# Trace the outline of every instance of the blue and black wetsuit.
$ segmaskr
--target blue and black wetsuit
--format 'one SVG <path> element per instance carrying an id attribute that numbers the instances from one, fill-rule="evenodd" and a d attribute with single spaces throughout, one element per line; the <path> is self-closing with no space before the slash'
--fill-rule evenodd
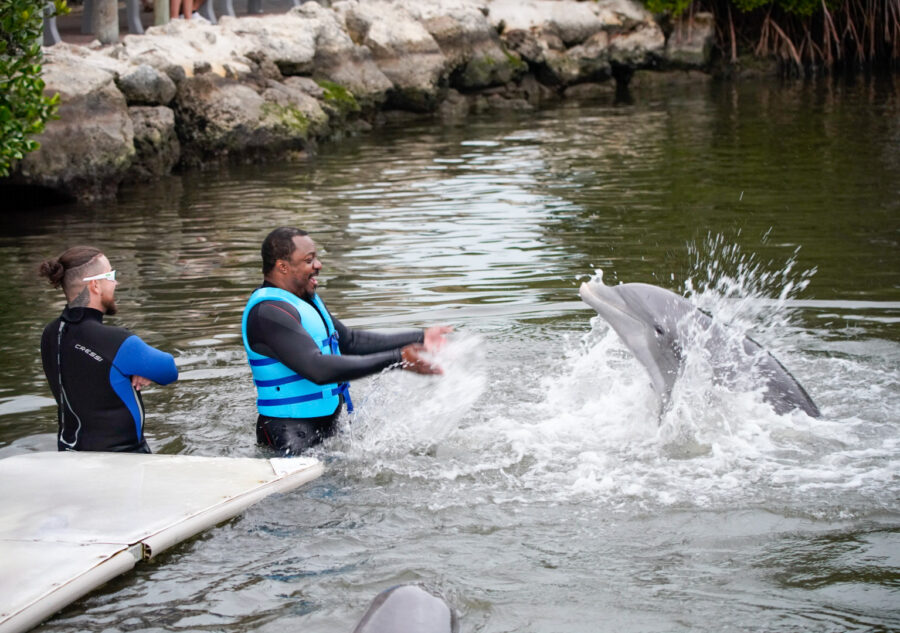
<path id="1" fill-rule="evenodd" d="M 126 329 L 104 325 L 101 311 L 84 307 L 66 308 L 61 316 L 46 326 L 41 339 L 41 351 L 44 371 L 58 406 L 58 449 L 83 451 L 150 452 L 143 433 L 144 411 L 141 394 L 132 387 L 131 376 L 138 375 L 164 385 L 176 381 L 178 374 L 172 355 L 153 348 Z"/>
<path id="2" fill-rule="evenodd" d="M 257 354 L 276 360 L 300 376 L 318 385 L 341 383 L 373 374 L 401 362 L 401 348 L 408 344 L 424 342 L 424 331 L 419 329 L 388 333 L 370 332 L 350 329 L 327 311 L 337 335 L 340 354 L 325 355 L 303 326 L 299 312 L 286 301 L 263 301 L 250 308 L 246 322 L 246 341 L 251 350 Z M 331 413 L 314 417 L 277 417 L 260 414 L 257 421 L 257 442 L 286 453 L 296 454 L 332 435 L 343 403 L 343 395 Z M 305 301 L 312 306 L 324 323 L 319 306 L 310 301 Z M 271 283 L 265 282 L 261 288 L 276 288 Z"/>

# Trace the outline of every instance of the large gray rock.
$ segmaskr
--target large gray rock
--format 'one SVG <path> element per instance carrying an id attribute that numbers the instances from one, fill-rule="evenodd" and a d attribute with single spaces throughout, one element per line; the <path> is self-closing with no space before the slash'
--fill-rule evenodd
<path id="1" fill-rule="evenodd" d="M 133 124 L 136 156 L 127 175 L 128 181 L 145 181 L 154 179 L 170 173 L 181 157 L 181 150 L 175 127 L 175 118 L 173 110 L 164 106 L 136 106 L 128 108 Z"/>
<path id="2" fill-rule="evenodd" d="M 393 85 L 386 75 L 380 70 L 368 48 L 354 43 L 344 28 L 343 23 L 333 11 L 324 8 L 315 2 L 307 2 L 289 12 L 309 21 L 309 26 L 315 32 L 316 49 L 313 74 L 314 78 L 329 82 L 345 89 L 350 92 L 355 102 L 365 109 L 375 108 L 386 101 L 388 91 L 392 89 Z"/>
<path id="3" fill-rule="evenodd" d="M 310 108 L 305 93 L 282 86 L 269 85 L 261 94 L 251 86 L 234 80 L 221 78 L 212 72 L 184 79 L 179 84 L 175 104 L 178 134 L 182 144 L 182 163 L 191 166 L 224 159 L 283 153 L 307 149 L 322 121 L 309 114 L 315 109 Z"/>
<path id="4" fill-rule="evenodd" d="M 113 195 L 129 168 L 135 153 L 133 142 L 133 127 L 124 96 L 116 87 L 113 73 L 87 65 L 77 58 L 55 55 L 42 67 L 46 94 L 60 93 L 59 119 L 48 122 L 43 133 L 35 139 L 42 144 L 39 150 L 26 155 L 18 164 L 14 179 L 17 183 L 47 187 L 72 198 L 87 200 Z"/>
<path id="5" fill-rule="evenodd" d="M 644 8 L 643 3 L 638 0 L 596 0 L 596 3 L 587 3 L 593 5 L 593 9 L 604 23 L 605 29 L 611 33 L 631 31 L 644 25 L 655 23 L 651 14 Z"/>
<path id="6" fill-rule="evenodd" d="M 382 0 L 369 1 L 346 0 L 333 4 L 334 10 L 342 17 L 348 34 L 355 43 L 366 47 L 370 50 L 378 66 L 393 84 L 393 89 L 389 95 L 389 101 L 392 106 L 421 112 L 434 110 L 442 96 L 448 63 L 437 43 L 425 27 L 400 5 Z"/>
<path id="7" fill-rule="evenodd" d="M 666 43 L 665 57 L 671 66 L 682 68 L 707 68 L 711 62 L 711 57 L 715 42 L 715 23 L 713 14 L 706 12 L 695 13 L 691 18 L 680 18 L 675 21 L 674 27 Z"/>
<path id="8" fill-rule="evenodd" d="M 582 43 L 572 47 L 566 51 L 566 55 L 574 64 L 577 68 L 577 77 L 568 84 L 591 81 L 596 82 L 603 81 L 611 77 L 611 67 L 609 61 L 609 36 L 606 31 L 600 31 L 593 34 Z"/>
<path id="9" fill-rule="evenodd" d="M 164 73 L 146 64 L 142 64 L 119 75 L 115 82 L 125 97 L 127 102 L 132 105 L 168 105 L 175 96 L 176 88 L 174 82 Z"/>
<path id="10" fill-rule="evenodd" d="M 627 68 L 631 70 L 652 67 L 656 65 L 663 56 L 665 47 L 665 37 L 662 30 L 653 22 L 641 26 L 632 31 L 611 37 L 608 48 L 609 58 L 612 65 Z"/>
<path id="11" fill-rule="evenodd" d="M 313 73 L 316 45 L 317 24 L 312 20 L 306 19 L 295 13 L 290 12 L 285 14 L 267 15 L 249 18 L 238 18 L 223 16 L 219 23 L 223 31 L 234 36 L 238 43 L 238 50 L 245 56 L 256 59 L 263 58 L 271 60 L 284 75 L 308 75 Z"/>
<path id="12" fill-rule="evenodd" d="M 280 109 L 292 121 L 307 120 L 307 128 L 304 137 L 309 141 L 324 134 L 327 130 L 329 125 L 329 116 L 316 96 L 314 96 L 315 90 L 307 85 L 308 78 L 290 77 L 283 82 L 268 81 L 261 95 L 265 103 L 264 108 L 273 108 Z M 324 93 L 321 98 L 324 99 Z"/>
<path id="13" fill-rule="evenodd" d="M 441 0 L 437 2 L 421 2 L 417 0 L 397 0 L 397 4 L 404 7 L 409 13 L 422 23 L 438 44 L 451 69 L 450 85 L 464 91 L 469 91 L 506 84 L 517 79 L 527 70 L 527 65 L 516 54 L 512 54 L 505 49 L 499 38 L 496 30 L 486 17 L 487 8 L 469 0 Z"/>
<path id="14" fill-rule="evenodd" d="M 490 4 L 490 20 L 496 27 L 505 30 L 517 30 L 528 31 L 534 29 L 551 32 L 557 35 L 566 47 L 582 43 L 594 34 L 606 28 L 607 24 L 599 11 L 597 2 L 562 2 L 555 0 L 493 0 Z"/>
<path id="15" fill-rule="evenodd" d="M 210 72 L 219 76 L 236 78 L 253 72 L 255 65 L 243 52 L 250 45 L 239 36 L 218 26 L 206 24 L 198 20 L 173 20 L 166 24 L 148 28 L 144 35 L 127 35 L 121 43 L 108 49 L 107 54 L 112 58 L 135 65 L 146 64 L 156 68 L 177 81 L 184 77 L 191 77 L 200 72 Z"/>
<path id="16" fill-rule="evenodd" d="M 567 49 L 560 38 L 551 31 L 545 31 L 535 28 L 527 31 L 515 30 L 505 32 L 503 38 L 509 48 L 517 52 L 544 83 L 553 86 L 562 87 L 586 81 L 604 81 L 611 76 L 608 47 L 609 37 L 606 31 L 597 31 L 580 44 Z"/>
<path id="17" fill-rule="evenodd" d="M 577 83 L 604 81 L 612 75 L 613 66 L 624 67 L 630 72 L 635 68 L 648 66 L 661 56 L 664 37 L 651 15 L 641 5 L 629 0 L 602 0 L 586 2 L 547 0 L 493 0 L 490 4 L 490 18 L 509 49 L 514 50 L 544 83 L 563 88 Z"/>

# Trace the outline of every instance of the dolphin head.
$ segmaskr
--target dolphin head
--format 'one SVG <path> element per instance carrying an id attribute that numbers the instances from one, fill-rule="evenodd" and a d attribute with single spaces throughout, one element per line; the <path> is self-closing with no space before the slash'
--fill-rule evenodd
<path id="1" fill-rule="evenodd" d="M 369 608 L 352 633 L 459 633 L 458 615 L 443 599 L 420 586 L 407 584 L 393 587 L 383 591 L 373 600 Z"/>
<path id="2" fill-rule="evenodd" d="M 672 390 L 681 366 L 682 352 L 679 342 L 685 316 L 695 310 L 689 302 L 673 292 L 649 284 L 634 283 L 606 286 L 599 277 L 582 284 L 579 291 L 582 300 L 595 309 L 601 318 L 608 322 L 636 358 L 648 371 L 653 389 L 659 397 L 663 411 L 668 406 Z"/>

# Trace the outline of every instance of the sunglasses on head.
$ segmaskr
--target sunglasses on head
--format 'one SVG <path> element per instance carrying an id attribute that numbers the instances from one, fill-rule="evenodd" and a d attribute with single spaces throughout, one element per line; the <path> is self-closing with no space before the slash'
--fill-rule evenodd
<path id="1" fill-rule="evenodd" d="M 84 278 L 83 277 L 83 281 L 86 282 L 94 280 L 106 279 L 112 281 L 116 281 L 116 270 L 112 270 L 107 272 Z"/>

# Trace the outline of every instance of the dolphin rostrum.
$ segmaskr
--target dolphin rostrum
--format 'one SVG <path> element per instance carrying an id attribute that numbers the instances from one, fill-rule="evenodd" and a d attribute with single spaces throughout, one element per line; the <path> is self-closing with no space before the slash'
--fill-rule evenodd
<path id="1" fill-rule="evenodd" d="M 735 377 L 754 370 L 764 383 L 763 397 L 779 415 L 799 408 L 812 417 L 820 417 L 820 411 L 805 390 L 779 361 L 755 342 L 745 336 L 739 344 L 731 343 L 726 330 L 684 298 L 671 291 L 650 284 L 634 283 L 606 286 L 600 276 L 580 286 L 579 294 L 616 332 L 637 359 L 648 371 L 654 391 L 659 395 L 662 412 L 669 406 L 672 389 L 681 371 L 685 343 L 702 333 L 705 350 L 711 363 L 715 380 L 723 384 L 734 384 Z"/>

